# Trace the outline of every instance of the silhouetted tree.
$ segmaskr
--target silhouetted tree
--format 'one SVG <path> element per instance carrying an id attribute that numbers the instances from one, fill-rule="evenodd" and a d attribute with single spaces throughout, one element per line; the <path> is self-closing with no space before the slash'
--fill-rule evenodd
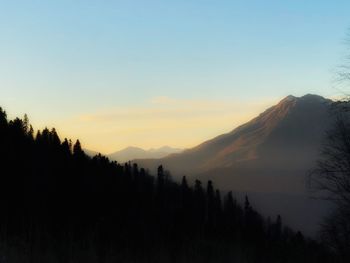
<path id="1" fill-rule="evenodd" d="M 67 156 L 71 154 L 71 149 L 68 141 L 66 137 L 62 143 L 61 147 L 64 154 Z"/>
<path id="2" fill-rule="evenodd" d="M 251 208 L 251 207 L 247 194 L 245 197 L 244 209 L 246 214 L 248 214 L 250 212 Z"/>
<path id="3" fill-rule="evenodd" d="M 81 147 L 80 141 L 78 140 L 77 140 L 73 147 L 73 153 L 75 156 L 79 156 L 79 157 L 84 155 L 84 153 Z"/>
<path id="4" fill-rule="evenodd" d="M 8 124 L 7 121 L 7 115 L 5 111 L 0 107 L 0 125 L 1 131 L 5 131 Z"/>
<path id="5" fill-rule="evenodd" d="M 187 191 L 189 189 L 187 181 L 186 176 L 183 176 L 182 179 L 181 186 L 183 190 L 183 191 Z"/>
<path id="6" fill-rule="evenodd" d="M 319 190 L 320 196 L 330 200 L 335 204 L 335 210 L 325 221 L 323 225 L 323 236 L 329 245 L 336 249 L 344 260 L 350 260 L 350 174 L 350 123 L 344 116 L 338 118 L 334 126 L 329 132 L 323 148 L 321 158 L 318 162 L 317 167 L 310 173 L 311 183 L 313 188 Z"/>
<path id="7" fill-rule="evenodd" d="M 207 204 L 206 211 L 207 218 L 206 218 L 208 230 L 209 229 L 214 227 L 215 215 L 214 216 L 215 210 L 215 196 L 213 184 L 211 180 L 209 180 L 207 184 L 206 201 Z"/>
<path id="8" fill-rule="evenodd" d="M 23 129 L 25 133 L 28 133 L 30 128 L 29 118 L 28 118 L 27 114 L 25 114 L 23 120 Z"/>

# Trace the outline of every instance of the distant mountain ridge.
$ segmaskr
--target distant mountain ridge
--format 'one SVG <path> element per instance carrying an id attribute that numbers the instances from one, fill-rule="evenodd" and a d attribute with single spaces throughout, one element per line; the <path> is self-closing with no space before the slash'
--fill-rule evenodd
<path id="1" fill-rule="evenodd" d="M 155 159 L 162 158 L 174 153 L 178 153 L 182 152 L 182 149 L 177 148 L 173 148 L 169 146 L 163 146 L 159 148 L 152 148 L 147 150 L 137 147 L 136 147 L 131 146 L 126 148 L 107 155 L 111 160 L 115 160 L 119 162 L 125 162 L 130 161 L 135 159 L 146 158 Z"/>

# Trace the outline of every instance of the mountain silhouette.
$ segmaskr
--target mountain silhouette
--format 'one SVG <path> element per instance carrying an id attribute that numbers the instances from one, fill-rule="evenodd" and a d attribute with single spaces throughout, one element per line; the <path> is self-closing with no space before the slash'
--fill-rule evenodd
<path id="1" fill-rule="evenodd" d="M 319 154 L 321 145 L 326 133 L 333 121 L 334 117 L 330 112 L 332 101 L 317 95 L 309 94 L 301 97 L 288 96 L 275 105 L 271 107 L 252 120 L 228 133 L 218 136 L 182 153 L 176 154 L 157 160 L 136 160 L 139 164 L 152 170 L 158 165 L 162 164 L 166 169 L 170 170 L 174 178 L 186 174 L 193 178 L 198 178 L 202 180 L 214 180 L 219 187 L 225 190 L 233 190 L 239 192 L 255 193 L 257 201 L 265 211 L 273 212 L 284 209 L 287 217 L 296 219 L 291 224 L 297 227 L 307 227 L 304 222 L 299 219 L 304 210 L 314 214 L 309 217 L 315 227 L 319 216 L 325 213 L 326 207 L 323 202 L 309 199 L 309 192 L 307 188 L 307 173 L 314 165 Z M 316 231 L 316 229 L 303 229 L 310 232 Z M 286 201 L 292 207 L 285 208 Z"/>
<path id="2" fill-rule="evenodd" d="M 119 151 L 117 151 L 108 155 L 108 157 L 112 160 L 114 160 L 122 163 L 125 162 L 136 159 L 143 158 L 149 158 L 153 159 L 162 158 L 174 153 L 179 153 L 183 150 L 182 149 L 174 148 L 168 146 L 164 146 L 159 148 L 153 148 L 146 150 L 143 149 L 138 147 L 133 147 L 131 146 L 126 148 Z"/>

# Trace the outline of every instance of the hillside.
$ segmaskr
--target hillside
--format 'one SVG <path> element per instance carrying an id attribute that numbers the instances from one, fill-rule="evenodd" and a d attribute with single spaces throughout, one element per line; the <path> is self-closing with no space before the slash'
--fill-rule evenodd
<path id="1" fill-rule="evenodd" d="M 184 177 L 181 184 L 171 181 L 162 167 L 158 167 L 156 177 L 149 174 L 136 164 L 118 164 L 101 155 L 90 158 L 84 153 L 78 139 L 73 145 L 70 140 L 65 139 L 61 141 L 55 129 L 45 129 L 35 134 L 27 118 L 8 120 L 5 112 L 0 107 L 0 203 L 1 207 L 0 228 L 0 248 L 1 262 L 27 263 L 34 262 L 83 262 L 87 263 L 138 262 L 166 263 L 199 262 L 203 263 L 252 262 L 330 262 L 330 253 L 320 244 L 285 226 L 280 216 L 267 220 L 255 210 L 246 196 L 244 206 L 230 193 L 222 195 L 213 182 L 188 184 Z"/>
<path id="2" fill-rule="evenodd" d="M 152 170 L 161 164 L 171 171 L 175 177 L 184 174 L 191 174 L 195 176 L 215 176 L 216 181 L 219 177 L 225 176 L 224 187 L 231 188 L 230 180 L 239 177 L 244 173 L 249 174 L 261 174 L 266 172 L 270 174 L 282 170 L 286 172 L 297 170 L 305 170 L 313 165 L 323 138 L 332 118 L 329 111 L 330 101 L 316 95 L 306 95 L 300 98 L 289 96 L 284 99 L 252 120 L 228 133 L 218 136 L 180 154 L 175 154 L 159 160 L 136 160 Z M 238 188 L 242 190 L 277 191 L 282 189 L 274 189 L 275 185 L 266 188 L 262 185 L 256 188 L 243 184 Z M 289 187 L 290 192 L 299 192 L 303 189 Z"/>
<path id="3" fill-rule="evenodd" d="M 184 174 L 204 180 L 213 179 L 221 189 L 242 192 L 255 193 L 257 201 L 265 211 L 269 210 L 274 211 L 279 210 L 290 218 L 295 218 L 291 225 L 302 227 L 311 233 L 315 233 L 318 226 L 319 218 L 326 213 L 326 204 L 313 200 L 308 199 L 307 179 L 306 174 L 315 164 L 325 133 L 333 121 L 333 117 L 330 111 L 331 101 L 320 96 L 308 94 L 302 97 L 287 96 L 276 105 L 271 107 L 252 120 L 228 133 L 218 136 L 182 153 L 173 155 L 159 160 L 138 160 L 136 161 L 152 171 L 157 165 L 162 164 L 165 168 L 170 170 L 175 179 Z M 297 216 L 304 212 L 309 214 L 310 221 L 305 226 L 305 220 Z M 286 210 L 286 199 L 291 206 Z M 302 207 L 300 204 L 300 199 L 304 200 Z M 315 209 L 307 209 L 311 207 L 319 207 Z M 267 202 L 261 202 L 264 198 Z"/>

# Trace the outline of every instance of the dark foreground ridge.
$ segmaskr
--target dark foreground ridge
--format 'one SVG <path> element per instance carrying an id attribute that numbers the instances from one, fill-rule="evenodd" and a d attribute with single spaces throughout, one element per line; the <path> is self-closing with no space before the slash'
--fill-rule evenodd
<path id="1" fill-rule="evenodd" d="M 214 189 L 213 183 L 209 181 L 205 187 L 197 180 L 194 186 L 189 186 L 184 177 L 181 184 L 174 183 L 160 165 L 156 178 L 149 175 L 147 171 L 134 164 L 127 163 L 123 165 L 110 161 L 105 157 L 100 155 L 90 158 L 83 151 L 78 140 L 74 145 L 68 140 L 60 141 L 55 129 L 39 131 L 35 136 L 27 118 L 8 121 L 5 112 L 0 109 L 0 204 L 1 208 L 0 227 L 0 262 L 51 262 L 103 262 L 150 262 L 154 263 L 183 262 L 336 262 L 329 252 L 320 244 L 282 225 L 281 217 L 266 220 L 253 209 L 247 197 L 243 207 L 234 199 L 231 192 L 222 199 L 219 190 Z"/>

